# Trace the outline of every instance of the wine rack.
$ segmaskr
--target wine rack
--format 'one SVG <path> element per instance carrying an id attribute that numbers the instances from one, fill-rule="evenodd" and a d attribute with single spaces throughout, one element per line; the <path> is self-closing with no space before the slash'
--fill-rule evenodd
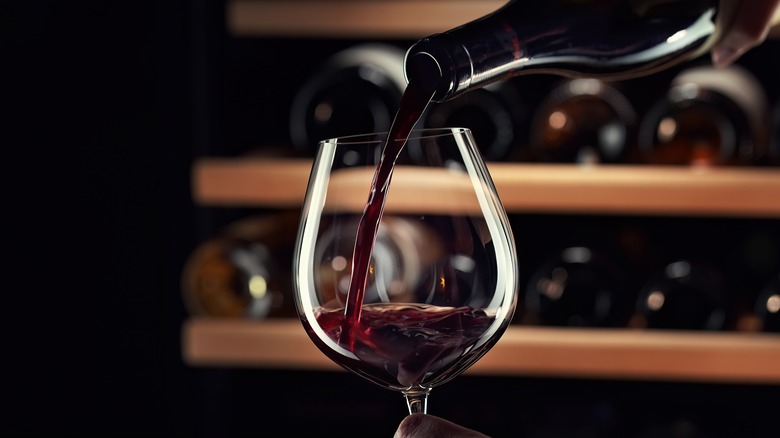
<path id="1" fill-rule="evenodd" d="M 780 335 L 767 333 L 660 331 L 625 329 L 584 329 L 511 326 L 500 341 L 469 373 L 496 375 L 531 375 L 680 380 L 780 384 L 780 340 Z M 709 169 L 620 166 L 590 166 L 487 163 L 508 212 L 592 213 L 696 216 L 703 215 L 780 218 L 780 172 L 776 169 L 731 168 Z M 313 346 L 297 319 L 271 319 L 260 321 L 208 318 L 192 318 L 183 327 L 183 355 L 188 364 L 203 366 L 242 366 L 326 370 L 340 370 Z M 301 204 L 311 164 L 311 160 L 276 158 L 203 158 L 193 166 L 193 194 L 196 202 L 204 206 L 223 207 L 247 206 L 289 208 Z M 397 187 L 393 190 L 408 190 L 412 197 L 416 188 Z"/>
<path id="2" fill-rule="evenodd" d="M 512 325 L 493 349 L 466 373 L 477 375 L 570 377 L 733 383 L 780 384 L 780 334 L 751 331 L 709 332 L 631 329 L 559 328 Z M 671 216 L 683 217 L 780 218 L 780 167 L 709 168 L 626 165 L 611 166 L 504 162 L 489 162 L 488 166 L 504 205 L 510 214 L 536 213 Z M 402 0 L 363 2 L 337 1 L 227 0 L 224 26 L 236 38 L 323 38 L 408 40 L 445 30 L 497 9 L 505 1 L 422 1 Z M 182 326 L 182 356 L 187 364 L 200 367 L 243 367 L 329 371 L 341 370 L 313 346 L 296 318 L 271 318 L 260 320 L 192 316 Z M 311 165 L 311 159 L 254 156 L 205 157 L 193 162 L 191 177 L 193 200 L 200 206 L 218 208 L 296 209 L 302 202 Z M 408 196 L 414 198 L 415 188 L 394 187 L 394 191 L 409 190 Z M 437 197 L 426 193 L 426 203 Z M 777 38 L 780 27 L 771 34 Z"/>

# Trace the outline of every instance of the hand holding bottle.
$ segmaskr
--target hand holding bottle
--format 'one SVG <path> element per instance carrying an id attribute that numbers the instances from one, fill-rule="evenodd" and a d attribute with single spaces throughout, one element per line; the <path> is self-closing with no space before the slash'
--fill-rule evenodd
<path id="1" fill-rule="evenodd" d="M 720 26 L 723 26 L 723 36 L 713 47 L 711 51 L 712 61 L 715 66 L 720 68 L 725 67 L 733 63 L 747 51 L 759 45 L 766 39 L 770 29 L 780 18 L 780 0 L 721 0 L 721 7 Z"/>

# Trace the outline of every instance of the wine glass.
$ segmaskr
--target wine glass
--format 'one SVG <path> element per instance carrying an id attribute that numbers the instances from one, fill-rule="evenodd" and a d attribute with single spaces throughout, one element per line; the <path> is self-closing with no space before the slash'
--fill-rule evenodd
<path id="1" fill-rule="evenodd" d="M 296 307 L 306 332 L 317 347 L 338 365 L 380 386 L 403 393 L 410 413 L 426 413 L 429 391 L 462 373 L 488 352 L 504 332 L 514 313 L 517 301 L 518 271 L 515 244 L 508 218 L 470 130 L 462 128 L 412 130 L 405 145 L 395 144 L 398 154 L 387 173 L 379 172 L 387 133 L 348 136 L 321 141 L 311 171 L 296 242 L 293 266 Z"/>

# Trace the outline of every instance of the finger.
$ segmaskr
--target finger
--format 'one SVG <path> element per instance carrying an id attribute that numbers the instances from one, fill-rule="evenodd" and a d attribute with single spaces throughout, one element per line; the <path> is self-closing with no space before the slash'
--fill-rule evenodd
<path id="1" fill-rule="evenodd" d="M 721 11 L 720 24 L 724 26 L 723 37 L 712 49 L 712 60 L 714 65 L 720 68 L 730 65 L 747 51 L 763 42 L 766 38 L 775 11 L 780 4 L 780 0 L 751 0 L 736 2 L 726 0 L 721 2 L 724 7 Z M 732 11 L 725 8 L 737 8 Z M 730 22 L 723 21 L 730 18 Z"/>
<path id="2" fill-rule="evenodd" d="M 449 421 L 435 416 L 423 414 L 413 414 L 406 417 L 400 424 L 393 438 L 488 438 L 486 435 L 458 425 Z"/>

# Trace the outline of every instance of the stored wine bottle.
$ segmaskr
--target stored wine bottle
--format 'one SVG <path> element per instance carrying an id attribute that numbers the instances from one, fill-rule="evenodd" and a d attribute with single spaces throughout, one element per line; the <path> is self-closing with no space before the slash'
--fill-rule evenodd
<path id="1" fill-rule="evenodd" d="M 598 251 L 587 247 L 569 247 L 542 264 L 530 277 L 525 294 L 525 315 L 522 323 L 534 325 L 605 327 L 624 325 L 627 321 L 630 308 L 625 280 L 616 264 Z"/>
<path id="2" fill-rule="evenodd" d="M 377 234 L 371 253 L 370 264 L 364 299 L 368 301 L 387 301 L 391 299 L 402 301 L 404 296 L 420 282 L 431 281 L 430 273 L 424 267 L 430 266 L 437 257 L 441 257 L 441 242 L 418 222 L 406 220 L 398 217 L 384 218 L 377 230 Z M 345 227 L 337 233 L 325 232 L 318 236 L 320 250 L 314 256 L 314 264 L 318 266 L 318 276 L 314 279 L 322 301 L 348 302 L 352 273 L 355 263 L 353 255 L 355 248 L 354 236 L 357 232 L 359 221 L 355 220 L 351 226 Z M 373 276 L 373 272 L 382 272 L 381 279 Z M 469 275 L 465 273 L 461 277 Z"/>
<path id="3" fill-rule="evenodd" d="M 638 148 L 644 162 L 663 165 L 756 165 L 768 159 L 770 117 L 766 93 L 761 84 L 749 71 L 736 65 L 723 69 L 705 66 L 687 69 L 674 78 L 665 96 L 656 102 L 647 112 L 641 123 L 638 135 Z"/>
<path id="4" fill-rule="evenodd" d="M 295 96 L 292 104 L 290 118 L 290 133 L 294 147 L 312 156 L 319 140 L 362 132 L 380 132 L 388 130 L 406 84 L 403 71 L 404 50 L 388 44 L 365 43 L 341 51 L 331 56 L 302 87 Z"/>
<path id="5" fill-rule="evenodd" d="M 183 298 L 187 309 L 193 315 L 258 319 L 295 316 L 295 312 L 291 286 L 291 272 L 289 264 L 292 259 L 292 248 L 297 228 L 298 216 L 296 212 L 286 212 L 276 215 L 249 217 L 232 224 L 216 236 L 198 245 L 186 262 L 182 277 Z"/>
<path id="6" fill-rule="evenodd" d="M 625 163 L 629 148 L 629 139 L 635 128 L 637 117 L 631 102 L 615 87 L 601 80 L 581 78 L 568 80 L 555 87 L 538 109 L 531 124 L 531 146 L 540 161 L 592 164 L 599 163 Z"/>
<path id="7" fill-rule="evenodd" d="M 775 103 L 772 118 L 772 137 L 770 149 L 770 161 L 772 165 L 780 166 L 780 99 Z"/>
<path id="8" fill-rule="evenodd" d="M 526 138 L 527 120 L 530 112 L 512 80 L 508 80 L 491 84 L 455 99 L 430 106 L 421 119 L 425 128 L 465 127 L 471 130 L 484 159 L 492 161 L 503 161 L 519 148 L 523 146 L 522 141 Z"/>
<path id="9" fill-rule="evenodd" d="M 673 419 L 655 419 L 647 424 L 642 425 L 636 433 L 631 435 L 631 438 L 702 438 L 706 436 L 705 429 L 693 418 L 682 417 Z"/>
<path id="10" fill-rule="evenodd" d="M 768 332 L 780 332 L 780 274 L 778 274 L 764 286 L 758 297 L 755 307 L 755 313 L 760 323 L 760 330 Z"/>
<path id="11" fill-rule="evenodd" d="M 623 79 L 648 75 L 707 52 L 718 37 L 716 18 L 718 0 L 643 0 L 633 1 L 609 0 L 559 0 L 528 2 L 514 0 L 491 14 L 445 32 L 427 37 L 415 43 L 407 52 L 405 62 L 407 79 L 414 82 L 414 76 L 435 74 L 441 78 L 432 100 L 445 101 L 461 94 L 513 76 L 536 73 L 545 73 L 573 77 L 592 77 Z"/>
<path id="12" fill-rule="evenodd" d="M 662 329 L 698 330 L 720 330 L 725 327 L 727 312 L 727 298 L 724 279 L 721 273 L 713 267 L 699 262 L 682 259 L 667 264 L 662 271 L 651 275 L 640 291 L 636 307 L 636 314 L 632 321 L 631 325 L 635 327 Z"/>

